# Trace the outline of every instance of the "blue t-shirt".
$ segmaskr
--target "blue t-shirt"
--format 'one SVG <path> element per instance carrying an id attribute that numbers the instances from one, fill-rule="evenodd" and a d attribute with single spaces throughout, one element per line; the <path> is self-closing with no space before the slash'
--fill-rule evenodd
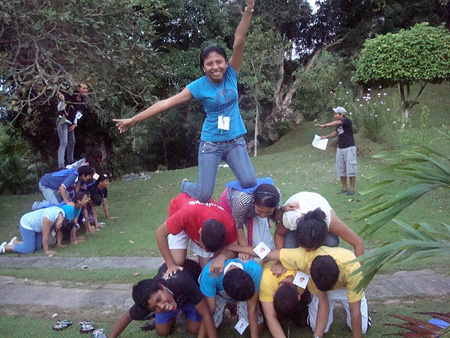
<path id="1" fill-rule="evenodd" d="M 59 189 L 62 183 L 67 190 L 77 183 L 78 179 L 78 174 L 76 170 L 72 169 L 63 169 L 63 170 L 56 172 L 46 174 L 41 178 L 40 182 L 42 186 L 55 190 Z"/>
<path id="2" fill-rule="evenodd" d="M 209 262 L 203 269 L 200 278 L 200 289 L 205 297 L 214 298 L 217 294 L 226 299 L 231 300 L 224 290 L 223 285 L 224 273 L 217 277 L 211 276 L 209 269 L 211 262 Z M 254 282 L 255 286 L 255 291 L 259 291 L 262 274 L 263 270 L 259 263 L 252 260 L 245 262 L 242 261 L 237 258 L 225 260 L 225 266 L 231 262 L 237 262 L 243 264 L 243 270 L 249 274 Z"/>
<path id="3" fill-rule="evenodd" d="M 238 104 L 238 91 L 237 84 L 238 74 L 229 64 L 223 80 L 219 85 L 211 82 L 206 75 L 187 85 L 188 89 L 195 99 L 201 102 L 207 114 L 202 129 L 201 140 L 207 142 L 227 141 L 233 139 L 246 133 L 246 130 L 241 115 Z M 219 115 L 230 118 L 230 123 L 229 130 L 218 129 L 218 121 Z"/>
<path id="4" fill-rule="evenodd" d="M 65 213 L 65 218 L 69 220 L 69 221 L 73 221 L 74 218 L 79 217 L 82 208 L 76 208 L 70 205 L 65 204 L 62 206 L 61 207 Z"/>
<path id="5" fill-rule="evenodd" d="M 64 217 L 64 212 L 61 208 L 57 207 L 48 207 L 50 208 L 40 209 L 24 214 L 20 220 L 20 225 L 24 228 L 28 230 L 32 230 L 41 234 L 42 230 L 44 217 L 50 220 L 53 225 L 61 212 Z"/>

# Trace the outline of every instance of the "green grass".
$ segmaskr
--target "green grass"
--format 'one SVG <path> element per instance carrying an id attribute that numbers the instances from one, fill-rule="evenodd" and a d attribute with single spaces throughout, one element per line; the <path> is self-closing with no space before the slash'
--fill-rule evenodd
<path id="1" fill-rule="evenodd" d="M 0 270 L 2 276 L 9 276 L 17 278 L 26 278 L 31 281 L 36 280 L 48 282 L 52 282 L 57 281 L 61 282 L 61 286 L 66 287 L 89 288 L 90 283 L 101 284 L 133 284 L 145 278 L 153 278 L 157 272 L 156 270 L 135 269 L 107 269 L 83 270 L 79 269 L 75 270 L 46 268 L 4 268 Z M 136 276 L 135 274 L 140 274 Z"/>
<path id="2" fill-rule="evenodd" d="M 410 316 L 427 321 L 432 318 L 428 316 L 416 314 L 418 308 L 422 311 L 447 312 L 450 299 L 446 297 L 436 298 L 410 298 L 406 301 L 400 302 L 393 300 L 387 303 L 369 304 L 369 312 L 372 319 L 373 326 L 364 337 L 376 338 L 402 331 L 401 329 L 384 325 L 392 323 L 402 323 L 397 319 L 389 316 L 393 314 L 400 314 Z M 75 323 L 64 331 L 56 332 L 52 330 L 52 326 L 59 320 L 64 319 L 58 317 L 54 319 L 48 318 L 38 318 L 0 314 L 0 329 L 2 338 L 36 337 L 36 332 L 40 332 L 42 337 L 80 337 L 78 321 L 87 319 L 82 314 L 78 313 L 68 318 Z M 348 337 L 352 335 L 345 322 L 345 312 L 343 308 L 336 308 L 334 321 L 325 337 L 334 338 Z M 122 334 L 121 337 L 158 337 L 155 333 L 141 332 L 140 327 L 144 322 L 132 322 Z M 117 318 L 105 317 L 100 313 L 88 319 L 96 321 L 96 328 L 103 327 L 108 335 Z M 235 322 L 224 322 L 218 329 L 218 337 L 241 337 L 234 329 Z M 307 328 L 301 328 L 291 327 L 291 337 L 311 337 L 311 330 Z M 182 327 L 177 326 L 174 333 L 171 337 L 180 338 L 193 335 L 188 335 Z M 260 337 L 265 338 L 272 337 L 266 329 Z M 247 329 L 243 337 L 250 337 Z"/>

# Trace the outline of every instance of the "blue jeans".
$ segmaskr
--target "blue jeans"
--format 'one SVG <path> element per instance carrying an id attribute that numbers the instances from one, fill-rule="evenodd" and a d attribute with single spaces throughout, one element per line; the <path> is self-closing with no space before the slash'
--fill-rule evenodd
<path id="1" fill-rule="evenodd" d="M 202 202 L 207 202 L 212 196 L 214 189 L 217 170 L 220 161 L 223 160 L 228 164 L 243 188 L 249 188 L 256 185 L 256 175 L 248 154 L 246 143 L 242 135 L 229 141 L 211 142 L 207 142 L 201 141 L 198 154 L 198 182 L 192 182 L 184 181 L 181 186 L 181 191 Z"/>
<path id="2" fill-rule="evenodd" d="M 39 233 L 32 230 L 27 229 L 23 228 L 20 224 L 20 231 L 23 243 L 14 245 L 14 252 L 24 254 L 34 253 L 37 250 L 42 248 L 42 233 Z"/>
<path id="3" fill-rule="evenodd" d="M 59 190 L 56 191 L 43 185 L 39 182 L 39 188 L 43 195 L 46 201 L 50 202 L 52 205 L 56 205 L 60 202 L 57 196 L 57 194 L 60 196 Z M 43 205 L 39 206 L 42 207 L 43 207 Z"/>
<path id="4" fill-rule="evenodd" d="M 70 125 L 66 123 L 61 123 L 61 119 L 62 118 L 58 117 L 56 124 L 59 139 L 58 158 L 58 168 L 64 168 L 64 156 L 67 151 L 67 159 L 68 163 L 74 163 L 75 136 L 74 131 L 69 131 Z"/>

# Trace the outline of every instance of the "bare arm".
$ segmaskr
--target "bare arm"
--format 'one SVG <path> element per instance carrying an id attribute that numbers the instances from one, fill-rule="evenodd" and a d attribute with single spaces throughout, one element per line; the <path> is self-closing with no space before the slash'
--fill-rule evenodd
<path id="1" fill-rule="evenodd" d="M 205 299 L 201 299 L 203 300 L 195 306 L 195 308 L 202 318 L 202 322 L 201 325 L 204 325 L 205 332 L 209 338 L 216 338 L 217 334 L 215 324 L 212 315 L 213 312 L 210 311 L 210 309 L 209 305 Z"/>
<path id="2" fill-rule="evenodd" d="M 290 230 L 284 227 L 282 223 L 280 222 L 278 222 L 274 233 L 274 238 L 275 246 L 277 249 L 281 249 L 284 248 L 285 242 L 285 236 Z"/>
<path id="3" fill-rule="evenodd" d="M 268 327 L 272 336 L 275 337 L 280 338 L 284 338 L 286 337 L 280 323 L 279 323 L 276 312 L 274 308 L 273 302 L 261 302 L 262 307 L 267 324 Z"/>
<path id="4" fill-rule="evenodd" d="M 213 260 L 210 265 L 210 276 L 214 275 L 218 277 L 222 272 L 224 268 L 224 264 L 227 259 L 231 259 L 236 257 L 236 253 L 233 251 L 228 249 L 228 245 L 220 251 Z M 230 244 L 231 245 L 236 244 L 236 241 Z"/>
<path id="5" fill-rule="evenodd" d="M 115 324 L 112 332 L 111 333 L 109 337 L 111 338 L 115 338 L 119 336 L 123 331 L 132 321 L 132 319 L 130 315 L 128 310 L 125 312 L 124 312 L 117 322 Z"/>
<path id="6" fill-rule="evenodd" d="M 318 337 L 322 337 L 323 335 L 328 322 L 330 308 L 329 307 L 329 303 L 328 298 L 325 292 L 320 291 L 316 294 L 319 298 L 318 310 L 316 322 L 316 325 L 313 336 Z"/>
<path id="7" fill-rule="evenodd" d="M 229 244 L 228 249 L 235 252 L 239 252 L 247 254 L 253 257 L 257 257 L 256 253 L 253 251 L 253 247 L 251 246 L 243 246 L 235 244 Z M 276 249 L 274 249 L 269 252 L 269 254 L 264 258 L 269 260 L 280 261 L 280 250 Z"/>
<path id="8" fill-rule="evenodd" d="M 69 199 L 67 195 L 67 190 L 66 188 L 62 183 L 59 188 L 60 194 L 61 192 L 61 196 L 67 205 L 75 206 L 75 204 L 71 201 Z"/>
<path id="9" fill-rule="evenodd" d="M 55 251 L 53 251 L 49 250 L 48 244 L 48 240 L 50 232 L 50 230 L 53 224 L 51 220 L 46 217 L 43 218 L 42 237 L 42 242 L 43 248 L 45 252 L 47 255 L 51 255 L 55 253 Z"/>
<path id="10" fill-rule="evenodd" d="M 110 218 L 109 211 L 109 207 L 108 203 L 107 198 L 103 198 L 102 201 L 103 208 L 105 215 L 105 216 L 108 220 Z"/>
<path id="11" fill-rule="evenodd" d="M 329 231 L 335 234 L 349 244 L 353 246 L 354 250 L 355 256 L 360 256 L 364 254 L 364 243 L 362 239 L 347 225 L 332 211 L 331 214 Z"/>
<path id="12" fill-rule="evenodd" d="M 204 297 L 206 298 L 206 302 L 211 315 L 213 315 L 215 311 L 216 303 L 215 298 L 213 297 Z M 198 338 L 205 338 L 207 334 L 207 331 L 205 322 L 202 321 L 200 327 Z"/>
<path id="13" fill-rule="evenodd" d="M 167 238 L 170 232 L 165 221 L 156 231 L 156 240 L 162 256 L 167 266 L 166 275 L 170 277 L 174 274 L 179 270 L 183 270 L 183 267 L 176 265 L 171 255 L 169 247 Z"/>
<path id="14" fill-rule="evenodd" d="M 258 324 L 257 309 L 257 305 L 259 298 L 259 293 L 260 292 L 256 291 L 250 300 L 247 301 L 247 308 L 248 312 L 249 324 L 251 338 L 257 338 L 259 335 Z"/>
<path id="15" fill-rule="evenodd" d="M 234 38 L 233 53 L 229 63 L 238 74 L 239 74 L 242 65 L 243 57 L 244 45 L 247 32 L 249 28 L 253 12 L 254 0 L 247 0 L 247 5 L 245 9 L 241 20 L 235 32 Z"/>
<path id="16" fill-rule="evenodd" d="M 126 119 L 113 119 L 117 127 L 121 133 L 125 132 L 128 128 L 133 126 L 137 123 L 141 122 L 169 109 L 189 101 L 193 96 L 187 88 L 184 88 L 181 92 L 167 99 L 159 101 L 154 104 L 148 108 L 136 115 L 130 118 Z"/>
<path id="17" fill-rule="evenodd" d="M 354 338 L 361 338 L 362 336 L 362 324 L 361 311 L 360 309 L 361 305 L 361 301 L 356 301 L 358 302 L 349 302 L 349 307 L 351 319 L 351 326 L 353 337 Z"/>

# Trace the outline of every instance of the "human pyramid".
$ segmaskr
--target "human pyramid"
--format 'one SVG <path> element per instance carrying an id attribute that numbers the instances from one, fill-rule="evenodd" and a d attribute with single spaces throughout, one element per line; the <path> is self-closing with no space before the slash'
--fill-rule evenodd
<path id="1" fill-rule="evenodd" d="M 238 319 L 235 329 L 242 334 L 248 328 L 252 338 L 259 336 L 265 321 L 272 336 L 277 338 L 286 336 L 282 323 L 290 319 L 300 327 L 311 327 L 314 337 L 321 337 L 328 331 L 333 319 L 333 308 L 337 302 L 342 303 L 347 313 L 347 323 L 354 337 L 360 337 L 372 326 L 364 291 L 355 292 L 355 288 L 361 279 L 361 273 L 353 274 L 361 265 L 353 259 L 364 254 L 364 242 L 336 214 L 325 198 L 318 193 L 303 191 L 294 194 L 282 205 L 280 192 L 270 177 L 256 178 L 243 136 L 246 131 L 239 109 L 237 80 L 242 65 L 245 39 L 254 10 L 254 0 L 247 0 L 247 5 L 235 33 L 232 57 L 228 59 L 224 49 L 217 45 L 210 45 L 201 50 L 200 67 L 204 76 L 187 85 L 181 92 L 167 99 L 159 101 L 140 113 L 128 119 L 113 119 L 121 133 L 138 123 L 192 99 L 200 100 L 206 113 L 198 154 L 198 182 L 182 181 L 180 194 L 173 198 L 168 208 L 168 219 L 156 229 L 156 240 L 164 262 L 154 278 L 143 280 L 133 286 L 132 295 L 135 304 L 118 319 L 108 337 L 117 338 L 133 320 L 155 319 L 156 333 L 161 336 L 171 335 L 179 311 L 185 315 L 188 332 L 203 337 L 217 337 L 225 308 L 235 303 Z M 24 243 L 3 243 L 0 251 L 33 252 L 38 246 L 38 232 L 47 255 L 55 253 L 48 249 L 48 240 L 51 229 L 55 229 L 57 244 L 61 244 L 64 217 L 72 221 L 68 228 L 70 239 L 74 245 L 81 239 L 76 237 L 77 219 L 83 211 L 87 233 L 99 227 L 94 210 L 92 223 L 86 206 L 90 203 L 89 193 L 80 189 L 70 201 L 67 193 L 68 187 L 88 182 L 94 174 L 95 161 L 89 160 L 56 173 L 48 174 L 41 179 L 40 188 L 47 202 L 35 203 L 36 211 L 25 215 L 21 221 L 21 232 Z M 218 165 L 221 160 L 225 161 L 238 179 L 227 184 L 218 202 L 212 199 Z M 344 108 L 334 108 L 336 121 L 319 127 L 340 127 L 348 128 Z M 106 195 L 99 193 L 108 187 L 100 182 L 110 180 L 107 174 L 97 179 L 95 195 L 99 195 L 108 218 Z M 343 185 L 343 193 L 354 194 L 355 158 L 352 175 L 345 175 L 346 165 L 340 167 L 341 179 L 346 176 L 352 177 L 350 191 Z M 341 239 L 353 247 L 354 252 L 338 247 Z M 198 258 L 198 262 L 186 258 L 188 246 Z M 60 191 L 64 206 L 59 205 L 54 191 Z M 276 226 L 273 238 L 270 229 L 271 220 Z M 336 132 L 324 137 L 340 136 L 341 132 Z"/>
<path id="2" fill-rule="evenodd" d="M 225 307 L 236 301 L 238 320 L 235 329 L 242 334 L 249 327 L 250 337 L 259 337 L 264 319 L 273 337 L 286 337 L 281 322 L 289 317 L 299 326 L 310 326 L 314 337 L 321 337 L 328 331 L 333 319 L 333 307 L 341 301 L 347 313 L 347 323 L 354 337 L 361 337 L 371 325 L 364 291 L 353 290 L 361 278 L 361 274 L 351 275 L 361 265 L 351 261 L 364 253 L 363 241 L 335 213 L 325 198 L 316 193 L 303 191 L 291 196 L 282 206 L 279 191 L 270 177 L 256 178 L 243 137 L 246 131 L 238 106 L 237 80 L 242 64 L 245 38 L 254 10 L 254 0 L 248 0 L 235 34 L 232 56 L 229 60 L 222 47 L 215 45 L 206 46 L 200 53 L 200 66 L 204 76 L 187 85 L 180 93 L 158 102 L 131 118 L 114 120 L 120 132 L 124 132 L 133 125 L 192 99 L 200 100 L 206 112 L 198 154 L 198 181 L 193 183 L 183 179 L 180 193 L 170 202 L 167 219 L 156 231 L 156 238 L 164 263 L 154 278 L 142 280 L 133 287 L 132 295 L 135 303 L 116 323 L 110 337 L 118 337 L 131 321 L 155 317 L 156 333 L 162 337 L 170 334 L 180 311 L 184 313 L 188 332 L 203 337 L 218 337 L 216 328 L 221 324 Z M 226 161 L 238 180 L 228 183 L 218 202 L 211 199 L 214 190 L 217 168 L 221 160 Z M 331 126 L 348 128 L 344 107 L 334 108 L 336 121 L 319 128 Z M 338 247 L 340 238 L 353 246 L 354 252 Z M 186 258 L 189 243 L 192 251 L 198 258 L 198 263 Z M 273 238 L 270 231 L 270 220 L 277 224 Z M 354 171 L 351 180 L 349 194 L 354 192 Z M 337 136 L 333 133 L 322 138 Z"/>

